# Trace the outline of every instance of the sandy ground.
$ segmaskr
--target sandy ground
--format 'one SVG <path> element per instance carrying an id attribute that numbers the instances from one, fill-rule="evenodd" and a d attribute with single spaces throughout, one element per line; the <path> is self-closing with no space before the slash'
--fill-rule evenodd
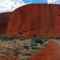
<path id="1" fill-rule="evenodd" d="M 49 42 L 48 43 L 42 51 L 36 55 L 31 57 L 32 58 L 26 59 L 29 60 L 60 60 L 60 41 L 58 40 L 49 40 Z M 0 57 L 0 60 L 20 60 L 17 56 L 6 54 L 8 55 Z M 0 45 L 0 48 L 4 49 L 3 48 L 5 47 L 1 47 Z M 12 51 L 12 53 L 13 53 L 13 52 Z"/>
<path id="2" fill-rule="evenodd" d="M 45 50 L 41 50 L 43 51 L 37 54 L 38 55 L 31 57 L 33 58 L 27 59 L 30 60 L 60 60 L 60 41 L 58 40 L 50 40 L 49 42 L 44 49 Z"/>

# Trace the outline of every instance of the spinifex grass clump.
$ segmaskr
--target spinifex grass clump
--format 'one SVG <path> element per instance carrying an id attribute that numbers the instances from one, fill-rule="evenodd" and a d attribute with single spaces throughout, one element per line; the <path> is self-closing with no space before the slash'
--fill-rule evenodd
<path id="1" fill-rule="evenodd" d="M 23 60 L 34 55 L 44 48 L 44 45 L 46 45 L 46 43 L 48 40 L 47 39 L 43 39 L 37 36 L 29 37 L 24 37 L 20 36 L 16 37 L 15 35 L 15 37 L 9 36 L 0 36 L 0 46 L 2 46 L 2 50 L 0 50 L 0 56 L 6 55 L 9 54 L 15 56 L 19 58 L 20 56 L 20 59 L 24 59 Z M 3 49 L 4 51 L 6 51 L 2 53 Z M 4 49 L 5 49 L 6 50 L 4 50 Z"/>

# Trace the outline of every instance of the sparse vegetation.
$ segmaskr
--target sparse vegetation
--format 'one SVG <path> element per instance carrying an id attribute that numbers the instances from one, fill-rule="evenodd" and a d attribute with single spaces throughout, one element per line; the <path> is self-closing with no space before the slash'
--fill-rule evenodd
<path id="1" fill-rule="evenodd" d="M 42 47 L 44 47 L 44 46 L 42 46 L 44 43 L 46 43 L 47 41 L 46 39 L 42 39 L 43 38 L 37 37 L 37 36 L 33 36 L 33 37 L 23 37 L 21 36 L 21 37 L 18 36 L 18 37 L 11 37 L 11 36 L 0 36 L 0 42 L 2 46 L 4 47 L 4 48 L 1 49 L 4 50 L 5 47 L 5 53 L 3 52 L 2 51 L 0 52 L 0 56 L 3 56 L 7 54 L 12 54 L 19 58 L 20 55 L 22 57 L 22 59 L 24 59 L 24 56 L 25 58 L 28 58 L 29 55 L 30 57 L 36 54 L 36 53 L 38 53 L 38 51 L 42 49 Z M 14 55 L 13 52 L 14 52 Z M 26 57 L 25 56 L 26 56 Z"/>

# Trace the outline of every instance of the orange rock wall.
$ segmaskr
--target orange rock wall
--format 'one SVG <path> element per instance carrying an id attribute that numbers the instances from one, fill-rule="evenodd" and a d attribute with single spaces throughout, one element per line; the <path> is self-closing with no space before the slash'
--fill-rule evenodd
<path id="1" fill-rule="evenodd" d="M 0 14 L 0 34 L 5 34 L 17 36 L 17 35 L 24 36 L 31 36 L 35 34 L 35 35 L 42 36 L 46 36 L 47 32 L 49 36 L 60 36 L 60 5 L 53 5 L 49 4 L 51 5 L 45 4 L 28 4 L 30 5 L 26 5 L 17 9 L 13 12 L 9 13 L 4 13 Z"/>

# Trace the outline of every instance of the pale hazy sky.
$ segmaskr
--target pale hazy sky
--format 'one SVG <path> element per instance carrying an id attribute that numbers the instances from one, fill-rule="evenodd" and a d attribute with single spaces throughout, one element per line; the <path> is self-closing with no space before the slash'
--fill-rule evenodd
<path id="1" fill-rule="evenodd" d="M 47 0 L 47 3 L 58 4 L 60 4 L 60 0 Z"/>
<path id="2" fill-rule="evenodd" d="M 0 0 L 0 13 L 7 12 L 11 12 L 18 8 L 19 7 L 20 7 L 27 4 L 34 3 L 39 3 L 40 5 L 40 3 L 53 4 L 60 4 L 60 0 Z"/>

